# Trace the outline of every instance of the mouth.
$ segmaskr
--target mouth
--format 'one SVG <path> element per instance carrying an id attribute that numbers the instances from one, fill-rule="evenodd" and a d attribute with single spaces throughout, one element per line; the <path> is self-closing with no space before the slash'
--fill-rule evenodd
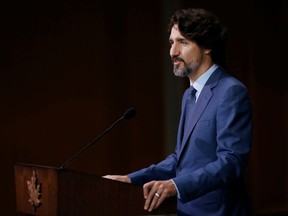
<path id="1" fill-rule="evenodd" d="M 177 61 L 173 61 L 173 64 L 177 66 L 178 65 L 183 61 L 179 61 L 175 60 Z"/>
<path id="2" fill-rule="evenodd" d="M 172 58 L 172 62 L 175 66 L 180 64 L 181 62 L 185 63 L 183 59 L 179 58 Z"/>

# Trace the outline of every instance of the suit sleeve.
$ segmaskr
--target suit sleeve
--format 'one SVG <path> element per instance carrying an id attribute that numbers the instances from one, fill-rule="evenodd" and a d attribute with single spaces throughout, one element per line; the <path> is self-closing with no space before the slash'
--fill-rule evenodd
<path id="1" fill-rule="evenodd" d="M 154 180 L 167 180 L 175 177 L 176 158 L 175 154 L 171 154 L 164 160 L 155 165 L 156 164 L 153 164 L 147 168 L 142 169 L 138 171 L 128 174 L 131 180 L 131 183 L 135 185 L 142 185 L 146 183 L 147 182 Z"/>

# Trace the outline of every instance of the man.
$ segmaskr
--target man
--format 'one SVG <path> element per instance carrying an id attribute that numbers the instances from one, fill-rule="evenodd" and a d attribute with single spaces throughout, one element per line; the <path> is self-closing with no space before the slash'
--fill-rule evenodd
<path id="1" fill-rule="evenodd" d="M 244 172 L 252 142 L 252 105 L 246 88 L 241 82 L 225 72 L 224 70 L 226 31 L 216 16 L 205 10 L 197 8 L 178 10 L 171 18 L 169 26 L 170 36 L 169 40 L 171 45 L 170 54 L 174 67 L 174 75 L 182 77 L 189 77 L 191 87 L 184 92 L 183 98 L 175 152 L 159 163 L 127 175 L 107 175 L 103 177 L 143 186 L 145 201 L 144 208 L 150 212 L 157 207 L 168 197 L 177 196 L 177 215 L 204 216 L 246 216 L 250 215 L 249 201 L 244 180 Z"/>

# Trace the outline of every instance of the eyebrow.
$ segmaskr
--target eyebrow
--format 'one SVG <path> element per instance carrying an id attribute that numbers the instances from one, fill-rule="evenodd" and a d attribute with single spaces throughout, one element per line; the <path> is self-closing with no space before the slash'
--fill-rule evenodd
<path id="1" fill-rule="evenodd" d="M 181 42 L 185 41 L 189 41 L 189 40 L 183 37 L 178 37 L 174 39 L 170 38 L 169 37 L 169 42 L 174 41 Z"/>

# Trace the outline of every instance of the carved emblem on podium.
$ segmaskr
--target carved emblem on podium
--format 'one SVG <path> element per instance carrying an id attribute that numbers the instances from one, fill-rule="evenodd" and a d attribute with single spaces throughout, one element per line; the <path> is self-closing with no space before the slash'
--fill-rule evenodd
<path id="1" fill-rule="evenodd" d="M 28 192 L 29 196 L 30 197 L 28 201 L 30 202 L 33 208 L 33 211 L 36 211 L 36 208 L 40 206 L 41 202 L 40 198 L 41 196 L 41 185 L 38 181 L 36 170 L 33 170 L 31 178 L 31 181 L 27 181 Z"/>

